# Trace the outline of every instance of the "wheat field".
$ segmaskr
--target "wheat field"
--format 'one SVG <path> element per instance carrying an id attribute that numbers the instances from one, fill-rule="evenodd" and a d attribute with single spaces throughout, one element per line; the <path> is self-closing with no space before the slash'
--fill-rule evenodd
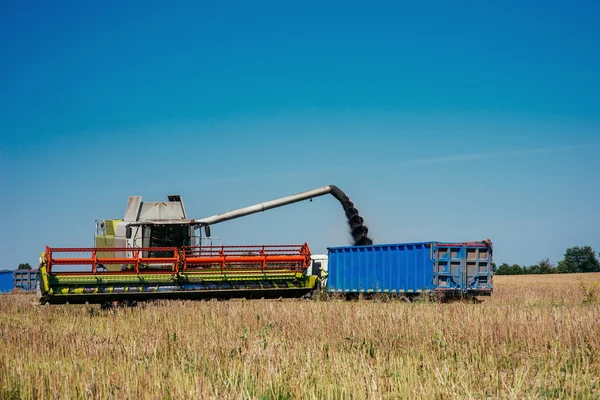
<path id="1" fill-rule="evenodd" d="M 0 399 L 140 398 L 147 399 L 220 398 L 293 399 L 315 398 L 366 399 L 486 399 L 490 398 L 523 399 L 600 398 L 600 274 L 494 277 L 495 294 L 481 303 L 457 302 L 442 304 L 423 300 L 409 304 L 399 301 L 368 300 L 346 301 L 273 300 L 188 302 L 180 301 L 147 303 L 134 308 L 100 311 L 98 306 L 39 306 L 33 294 L 0 295 Z"/>

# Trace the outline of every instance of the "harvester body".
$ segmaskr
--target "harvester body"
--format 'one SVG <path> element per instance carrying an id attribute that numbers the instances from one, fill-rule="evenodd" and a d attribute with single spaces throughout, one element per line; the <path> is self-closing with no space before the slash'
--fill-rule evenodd
<path id="1" fill-rule="evenodd" d="M 210 225 L 326 194 L 331 191 L 331 186 L 313 190 L 198 220 L 188 219 L 180 195 L 173 195 L 163 202 L 142 202 L 141 196 L 130 196 L 123 220 L 96 220 L 95 248 L 57 248 L 47 247 L 40 260 L 40 291 L 42 303 L 106 303 L 155 299 L 186 299 L 251 297 L 302 297 L 318 287 L 319 275 L 308 268 L 312 265 L 310 250 L 307 244 L 295 245 L 234 246 L 214 245 L 210 233 Z M 202 227 L 207 235 L 202 237 Z"/>

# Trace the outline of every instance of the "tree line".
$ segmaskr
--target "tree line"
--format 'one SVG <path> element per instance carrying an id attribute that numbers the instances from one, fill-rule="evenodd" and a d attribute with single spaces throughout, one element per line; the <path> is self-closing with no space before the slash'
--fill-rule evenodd
<path id="1" fill-rule="evenodd" d="M 567 249 L 562 260 L 555 266 L 546 258 L 534 265 L 528 266 L 516 264 L 511 265 L 504 263 L 497 267 L 494 265 L 494 274 L 499 275 L 539 274 L 571 273 L 586 272 L 600 272 L 600 262 L 596 256 L 595 251 L 589 246 L 576 246 Z"/>

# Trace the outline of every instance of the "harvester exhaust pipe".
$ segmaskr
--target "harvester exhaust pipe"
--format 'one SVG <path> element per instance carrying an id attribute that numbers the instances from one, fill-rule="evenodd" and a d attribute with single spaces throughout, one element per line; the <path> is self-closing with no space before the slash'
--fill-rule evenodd
<path id="1" fill-rule="evenodd" d="M 359 216 L 358 211 L 345 193 L 334 185 L 329 185 L 323 187 L 303 192 L 289 196 L 246 207 L 220 214 L 197 220 L 195 222 L 205 226 L 217 223 L 223 222 L 256 213 L 310 199 L 328 194 L 332 194 L 343 206 L 348 222 L 353 240 L 355 245 L 367 245 L 372 244 L 372 240 L 368 237 L 368 229 L 364 224 L 364 220 Z"/>

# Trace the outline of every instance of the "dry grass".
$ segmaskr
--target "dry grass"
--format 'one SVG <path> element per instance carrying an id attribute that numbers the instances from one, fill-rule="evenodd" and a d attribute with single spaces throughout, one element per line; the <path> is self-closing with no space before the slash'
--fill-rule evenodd
<path id="1" fill-rule="evenodd" d="M 367 301 L 349 302 L 281 301 L 177 302 L 154 303 L 131 309 L 103 312 L 92 306 L 38 306 L 33 295 L 0 295 L 0 398 L 259 398 L 272 399 L 299 398 L 421 398 L 425 399 L 468 398 L 600 398 L 600 306 L 590 299 L 594 281 L 600 281 L 600 274 L 586 274 L 584 282 L 579 275 L 495 277 L 496 293 L 481 304 L 457 303 L 446 304 Z"/>

